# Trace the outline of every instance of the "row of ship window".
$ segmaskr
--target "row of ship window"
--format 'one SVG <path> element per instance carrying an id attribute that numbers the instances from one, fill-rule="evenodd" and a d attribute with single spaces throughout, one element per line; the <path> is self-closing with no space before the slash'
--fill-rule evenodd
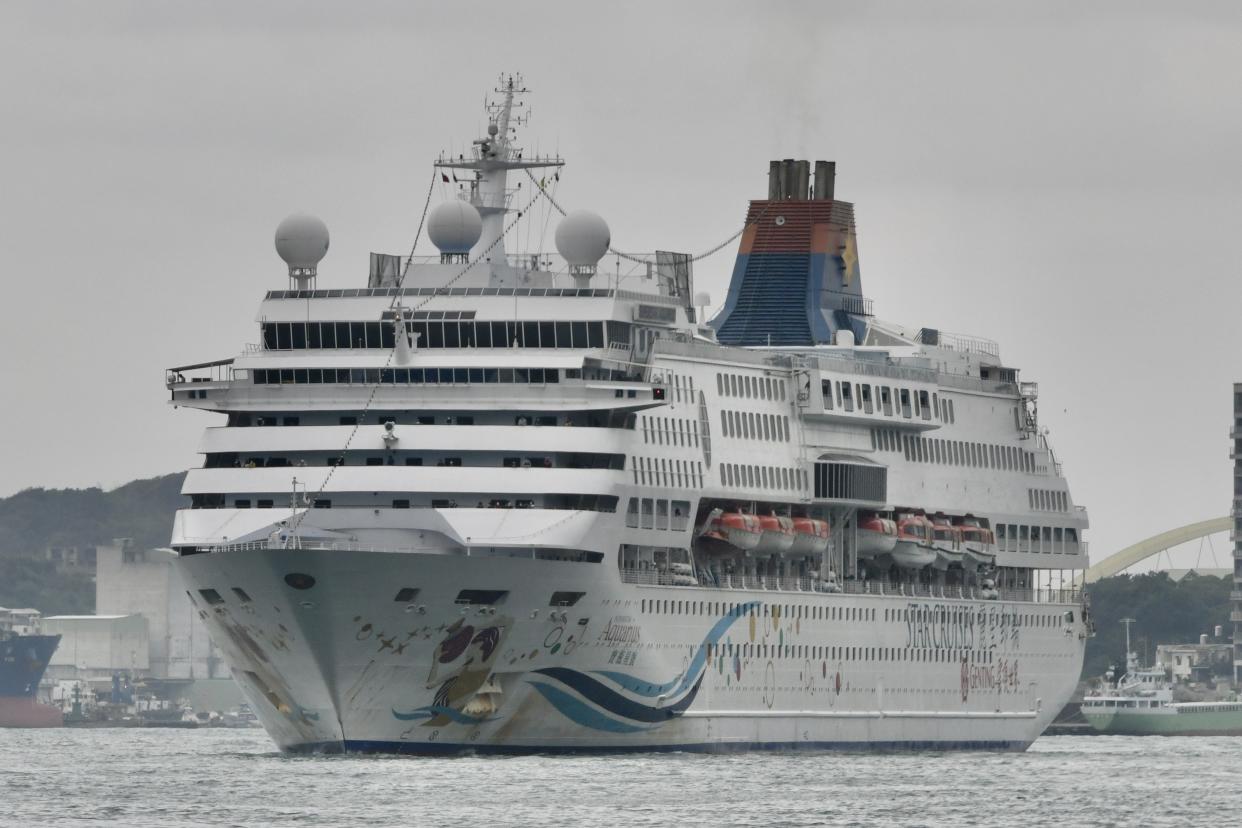
<path id="1" fill-rule="evenodd" d="M 698 422 L 677 418 L 648 416 L 643 415 L 640 420 L 644 443 L 649 443 L 661 445 L 673 445 L 699 448 Z"/>
<path id="2" fill-rule="evenodd" d="M 628 528 L 682 531 L 688 527 L 690 520 L 690 501 L 631 497 L 628 501 L 625 520 Z"/>
<path id="3" fill-rule="evenodd" d="M 766 376 L 755 376 L 747 374 L 716 373 L 718 395 L 723 396 L 784 401 L 786 397 L 785 383 L 781 380 Z"/>
<path id="4" fill-rule="evenodd" d="M 661 458 L 649 458 L 635 455 L 632 459 L 632 470 L 634 483 L 639 485 L 702 489 L 704 482 L 703 462 Z"/>
<path id="5" fill-rule="evenodd" d="M 413 385 L 440 384 L 557 384 L 560 380 L 559 370 L 554 368 L 305 368 L 282 368 L 278 369 L 252 369 L 253 383 L 260 385 L 293 384 L 345 384 L 368 385 L 382 384 Z"/>
<path id="6" fill-rule="evenodd" d="M 661 599 L 642 599 L 640 608 L 643 613 L 686 615 L 703 615 L 717 617 L 779 618 L 813 620 L 876 621 L 876 609 L 869 607 L 841 607 L 834 605 L 772 605 L 764 604 L 758 607 L 726 602 Z"/>
<path id="7" fill-rule="evenodd" d="M 956 422 L 953 400 L 939 398 L 937 393 L 920 390 L 823 379 L 820 384 L 825 411 L 837 409 L 847 412 L 859 411 L 866 414 L 881 413 L 886 416 L 901 416 L 906 419 L 919 418 L 926 420 L 936 419 L 949 424 Z"/>
<path id="8" fill-rule="evenodd" d="M 473 319 L 441 320 L 416 320 L 406 322 L 407 330 L 415 337 L 414 344 L 417 348 L 518 348 L 599 349 L 613 342 L 629 347 L 632 326 L 629 322 L 599 321 L 477 321 Z M 265 322 L 261 324 L 264 350 L 338 349 L 393 349 L 396 343 L 394 325 L 389 322 Z"/>
<path id="9" fill-rule="evenodd" d="M 592 511 L 614 513 L 619 502 L 619 497 L 607 495 L 549 493 L 542 495 L 539 503 L 533 498 L 489 498 L 485 500 L 476 500 L 474 508 L 507 509 L 511 508 L 524 509 L 537 508 L 559 510 Z M 460 504 L 453 498 L 435 498 L 428 500 L 413 501 L 408 498 L 395 498 L 388 502 L 375 501 L 342 503 L 339 499 L 335 504 L 341 508 L 382 508 L 404 509 L 417 508 L 456 508 L 471 507 L 469 501 Z M 289 497 L 278 498 L 234 498 L 232 508 L 289 509 Z M 191 496 L 191 509 L 215 509 L 227 507 L 226 495 L 222 493 L 200 493 Z M 314 498 L 312 502 L 313 508 L 328 509 L 333 507 L 334 501 L 330 498 Z"/>
<path id="10" fill-rule="evenodd" d="M 757 607 L 715 601 L 660 599 L 642 599 L 640 606 L 642 613 L 736 617 L 839 621 L 878 621 L 877 609 L 873 607 L 842 607 L 831 604 L 817 605 L 764 605 Z M 1055 627 L 1060 616 L 1048 613 L 1014 613 L 1004 615 L 1004 624 L 1016 627 Z M 884 622 L 908 623 L 912 620 L 940 618 L 935 609 L 926 606 L 884 609 Z M 950 624 L 966 623 L 973 611 L 967 607 L 948 611 L 941 619 Z"/>
<path id="11" fill-rule="evenodd" d="M 745 464 L 722 463 L 720 467 L 721 482 L 724 486 L 767 489 L 802 490 L 806 488 L 806 476 L 804 471 L 800 469 L 774 466 L 760 466 Z"/>
<path id="12" fill-rule="evenodd" d="M 834 661 L 894 662 L 901 661 L 956 663 L 968 658 L 977 664 L 990 663 L 994 657 L 993 651 L 987 650 L 912 648 L 769 644 L 723 642 L 707 645 L 707 658 L 722 656 L 729 657 L 736 655 L 741 658 L 797 658 L 826 659 Z"/>
<path id="13" fill-rule="evenodd" d="M 1026 472 L 1035 472 L 1035 457 L 1034 453 L 1010 446 L 904 435 L 892 429 L 871 429 L 872 449 L 882 451 L 901 451 L 907 461 Z"/>
<path id="14" fill-rule="evenodd" d="M 724 436 L 733 438 L 754 439 L 775 442 L 789 442 L 790 438 L 789 417 L 781 415 L 727 410 L 721 410 L 721 425 Z"/>
<path id="15" fill-rule="evenodd" d="M 1029 508 L 1042 511 L 1069 511 L 1068 493 L 1063 491 L 1040 489 L 1028 489 Z"/>
<path id="16" fill-rule="evenodd" d="M 1071 527 L 1067 528 L 1043 526 L 1034 526 L 1011 524 L 997 524 L 995 533 L 998 546 L 1003 550 L 1010 549 L 1029 544 L 1034 545 L 1042 543 L 1048 545 L 1077 544 L 1079 540 L 1077 529 Z"/>

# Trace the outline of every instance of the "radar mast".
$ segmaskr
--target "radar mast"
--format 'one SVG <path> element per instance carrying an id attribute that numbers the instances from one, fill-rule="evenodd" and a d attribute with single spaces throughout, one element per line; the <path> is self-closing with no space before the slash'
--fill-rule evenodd
<path id="1" fill-rule="evenodd" d="M 506 214 L 514 209 L 510 203 L 517 188 L 510 190 L 507 185 L 508 170 L 526 170 L 564 166 L 563 158 L 552 156 L 523 158 L 523 150 L 515 145 L 516 127 L 527 122 L 529 115 L 515 114 L 515 110 L 521 110 L 526 106 L 520 97 L 528 92 L 520 74 L 501 75 L 499 84 L 494 90 L 501 98 L 484 104 L 489 120 L 486 136 L 473 140 L 469 158 L 464 153 L 455 158 L 442 154 L 434 165 L 441 170 L 453 170 L 453 178 L 457 180 L 456 170 L 472 171 L 475 177 L 463 183 L 470 185 L 468 192 L 460 195 L 477 209 L 482 219 L 482 231 L 471 259 L 479 258 L 481 251 L 487 251 L 486 260 L 501 265 L 507 263 L 503 238 Z"/>

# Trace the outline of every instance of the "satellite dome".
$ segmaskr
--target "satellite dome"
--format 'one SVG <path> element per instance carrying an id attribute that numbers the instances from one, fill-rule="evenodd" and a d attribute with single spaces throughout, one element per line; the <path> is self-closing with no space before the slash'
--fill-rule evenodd
<path id="1" fill-rule="evenodd" d="M 607 252 L 610 245 L 610 231 L 605 221 L 597 214 L 583 210 L 571 212 L 561 220 L 555 232 L 555 244 L 558 251 L 571 267 L 594 267 Z"/>
<path id="2" fill-rule="evenodd" d="M 432 210 L 427 223 L 428 235 L 434 245 L 444 254 L 467 254 L 479 240 L 482 232 L 482 221 L 479 213 L 475 207 L 466 201 L 454 200 L 440 204 Z"/>
<path id="3" fill-rule="evenodd" d="M 316 217 L 303 214 L 295 214 L 287 217 L 279 225 L 275 234 L 275 244 L 278 254 L 289 266 L 291 270 L 303 271 L 313 274 L 319 261 L 325 256 L 329 246 L 329 232 L 323 221 Z"/>

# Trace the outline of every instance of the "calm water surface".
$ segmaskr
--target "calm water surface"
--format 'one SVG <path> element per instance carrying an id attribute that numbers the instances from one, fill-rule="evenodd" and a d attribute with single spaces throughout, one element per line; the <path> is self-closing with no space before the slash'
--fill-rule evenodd
<path id="1" fill-rule="evenodd" d="M 757 754 L 722 756 L 659 754 L 647 756 L 423 759 L 394 757 L 291 757 L 276 752 L 261 730 L 67 730 L 0 731 L 0 826 L 481 826 L 789 826 L 832 825 L 901 826 L 1040 825 L 1175 826 L 1236 824 L 1242 798 L 1242 738 L 1049 737 L 1024 754 Z"/>

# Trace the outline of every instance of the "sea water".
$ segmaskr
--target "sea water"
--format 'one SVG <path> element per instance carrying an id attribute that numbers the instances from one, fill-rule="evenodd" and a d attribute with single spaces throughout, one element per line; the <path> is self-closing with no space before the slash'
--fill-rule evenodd
<path id="1" fill-rule="evenodd" d="M 444 826 L 480 828 L 495 826 L 803 826 L 826 825 L 891 826 L 1177 826 L 1242 824 L 1242 738 L 1192 738 L 1067 736 L 1042 738 L 1026 753 L 759 753 L 716 756 L 693 754 L 433 758 L 377 756 L 290 756 L 277 751 L 261 730 L 54 729 L 50 730 L 0 730 L 0 826 Z"/>

